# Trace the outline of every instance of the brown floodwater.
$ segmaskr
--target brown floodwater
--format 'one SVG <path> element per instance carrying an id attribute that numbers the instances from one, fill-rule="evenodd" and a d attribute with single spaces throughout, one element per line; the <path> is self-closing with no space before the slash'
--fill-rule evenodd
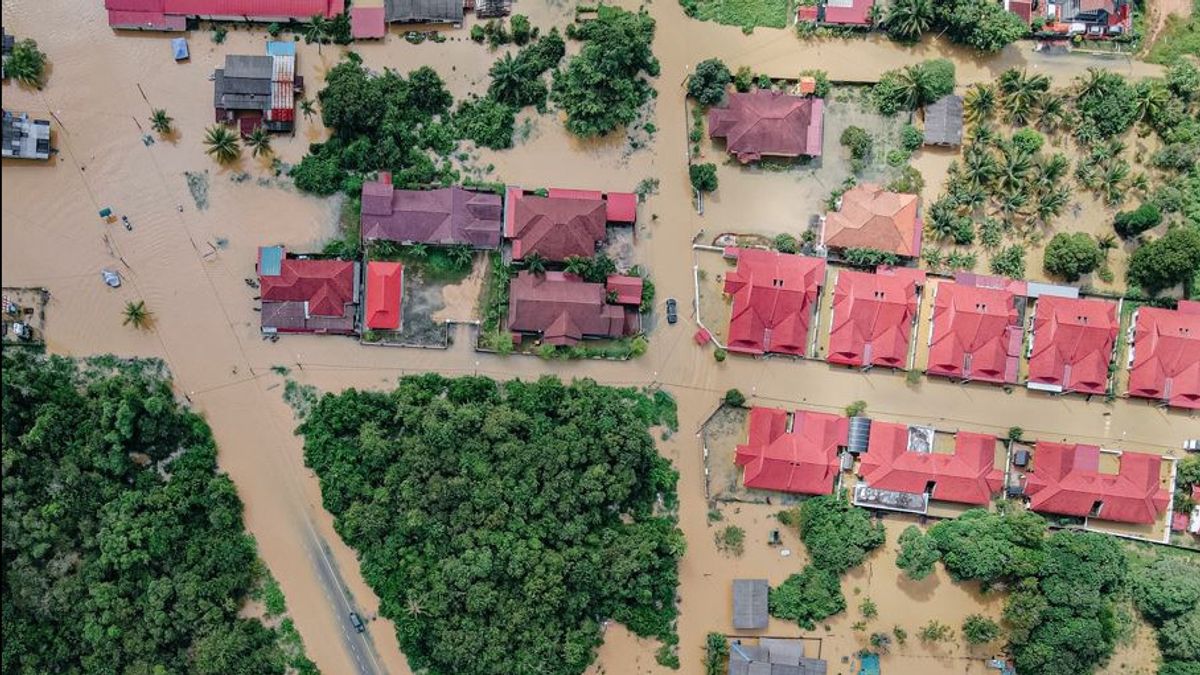
<path id="1" fill-rule="evenodd" d="M 306 197 L 274 179 L 264 162 L 247 157 L 235 169 L 219 168 L 204 155 L 200 138 L 212 120 L 210 72 L 230 53 L 261 53 L 266 36 L 262 31 L 231 30 L 224 45 L 214 45 L 205 31 L 190 33 L 192 61 L 174 64 L 166 35 L 115 34 L 106 27 L 100 2 L 3 0 L 3 23 L 10 34 L 35 38 L 54 64 L 43 92 L 4 84 L 4 107 L 54 118 L 54 144 L 62 152 L 48 164 L 3 163 L 2 273 L 4 286 L 44 285 L 53 294 L 47 312 L 48 349 L 75 356 L 107 352 L 166 359 L 178 388 L 209 421 L 220 447 L 220 466 L 232 476 L 244 501 L 246 523 L 283 590 L 310 655 L 326 673 L 353 673 L 353 660 L 339 641 L 342 617 L 325 599 L 308 549 L 315 532 L 326 541 L 358 605 L 369 617 L 379 605 L 358 570 L 355 553 L 337 539 L 313 474 L 305 468 L 291 410 L 281 400 L 282 379 L 271 366 L 288 366 L 292 378 L 330 392 L 349 387 L 387 387 L 400 374 L 427 371 L 527 378 L 549 373 L 622 385 L 663 385 L 679 398 L 681 430 L 660 448 L 680 469 L 681 524 L 690 545 L 681 565 L 680 653 L 683 673 L 698 673 L 705 633 L 729 630 L 729 581 L 750 574 L 779 581 L 800 567 L 802 551 L 792 540 L 788 559 L 760 544 L 771 513 L 761 508 L 726 513 L 750 534 L 745 555 L 735 559 L 717 553 L 706 517 L 698 426 L 725 390 L 737 386 L 757 403 L 834 410 L 857 398 L 890 417 L 993 432 L 1021 424 L 1031 436 L 1103 442 L 1107 446 L 1169 451 L 1195 430 L 1194 419 L 1123 400 L 1112 405 L 930 380 L 909 388 L 901 375 L 833 369 L 819 362 L 779 362 L 732 358 L 721 365 L 692 341 L 690 243 L 696 230 L 730 231 L 737 213 L 768 214 L 789 209 L 787 185 L 740 175 L 719 192 L 720 205 L 701 218 L 692 209 L 686 174 L 686 124 L 680 85 L 691 65 L 712 55 L 780 77 L 811 67 L 827 69 L 835 79 L 870 79 L 882 70 L 944 53 L 956 61 L 960 82 L 989 79 L 1013 64 L 1067 79 L 1095 62 L 1077 57 L 1044 58 L 1022 44 L 986 60 L 936 42 L 902 48 L 883 39 L 800 41 L 789 31 L 761 29 L 746 37 L 736 28 L 691 21 L 669 0 L 649 6 L 659 25 L 655 51 L 663 63 L 655 107 L 658 132 L 648 147 L 631 153 L 623 137 L 586 143 L 570 138 L 552 115 L 534 119 L 526 140 L 510 152 L 478 152 L 480 165 L 494 164 L 494 178 L 527 185 L 630 190 L 644 177 L 660 178 L 659 193 L 642 206 L 637 255 L 654 276 L 660 297 L 680 298 L 681 324 L 656 328 L 647 355 L 635 362 L 553 362 L 476 354 L 461 340 L 449 351 L 366 348 L 347 338 L 286 337 L 273 344 L 260 339 L 254 291 L 243 282 L 253 275 L 255 247 L 280 242 L 297 251 L 312 249 L 335 232 L 339 200 Z M 858 588 L 880 606 L 879 624 L 914 623 L 912 607 L 952 625 L 969 611 L 995 612 L 996 605 L 940 577 L 924 589 L 897 583 L 887 550 L 845 580 L 852 610 L 819 630 L 834 672 L 864 637 L 852 630 Z M 370 68 L 435 66 L 456 96 L 483 91 L 494 54 L 467 40 L 461 29 L 443 44 L 410 45 L 393 33 L 386 42 L 357 48 Z M 654 663 L 655 645 L 612 625 L 594 671 L 607 673 L 666 672 Z M 897 661 L 899 671 L 963 672 L 975 666 L 954 649 L 927 655 L 910 640 L 914 661 Z M 313 93 L 343 49 L 300 44 L 299 66 Z M 370 629 L 383 668 L 396 674 L 409 672 L 390 623 L 380 618 Z M 294 162 L 325 133 L 318 123 L 301 120 L 297 134 L 272 143 L 282 161 Z M 178 136 L 146 147 L 141 139 L 154 106 L 174 116 Z M 153 330 L 141 332 L 121 325 L 121 308 L 131 299 L 144 300 L 154 315 Z M 567 2 L 517 6 L 542 27 L 567 21 Z M 207 208 L 198 208 L 183 172 L 207 173 Z M 130 217 L 134 231 L 102 223 L 96 214 L 104 205 Z M 127 283 L 116 291 L 101 284 L 103 266 L 120 269 Z M 1150 66 L 1105 60 L 1099 64 L 1127 73 L 1155 72 Z M 794 635 L 798 629 L 774 622 L 771 630 Z"/>

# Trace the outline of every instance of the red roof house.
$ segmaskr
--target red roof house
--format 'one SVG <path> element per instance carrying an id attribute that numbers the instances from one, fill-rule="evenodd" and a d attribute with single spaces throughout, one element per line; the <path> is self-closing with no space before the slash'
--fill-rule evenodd
<path id="1" fill-rule="evenodd" d="M 397 262 L 386 262 L 372 261 L 367 263 L 367 274 L 365 300 L 366 304 L 364 324 L 368 330 L 400 330 L 402 315 L 403 266 Z"/>
<path id="2" fill-rule="evenodd" d="M 876 489 L 928 495 L 932 499 L 985 506 L 1003 487 L 1003 473 L 995 468 L 996 436 L 961 431 L 955 435 L 955 452 L 951 454 L 909 450 L 909 428 L 904 424 L 872 422 L 867 452 L 861 455 L 860 475 L 867 486 Z"/>
<path id="3" fill-rule="evenodd" d="M 1121 522 L 1152 524 L 1166 508 L 1171 496 L 1161 483 L 1160 473 L 1162 458 L 1154 454 L 1131 452 L 1122 452 L 1118 474 L 1102 473 L 1099 468 L 1100 448 L 1092 445 L 1039 442 L 1035 446 L 1032 469 L 1027 473 L 1025 491 L 1033 511 Z"/>
<path id="4" fill-rule="evenodd" d="M 1137 310 L 1132 348 L 1133 354 L 1129 383 L 1129 395 L 1155 399 L 1174 407 L 1200 409 L 1200 302 L 1180 301 L 1178 311 L 1143 306 Z"/>
<path id="5" fill-rule="evenodd" d="M 1032 349 L 1029 361 L 1028 384 L 1030 388 L 1059 392 L 1078 392 L 1092 394 L 1103 394 L 1107 391 L 1109 376 L 1109 364 L 1112 358 L 1118 327 L 1115 304 L 1104 301 L 1042 295 L 1036 302 L 1032 336 Z"/>
<path id="6" fill-rule="evenodd" d="M 504 236 L 512 241 L 512 257 L 519 260 L 535 252 L 548 260 L 563 261 L 572 256 L 590 257 L 595 254 L 597 245 L 606 238 L 607 206 L 602 198 L 544 197 L 525 194 L 523 190 L 510 187 L 506 193 Z"/>
<path id="7" fill-rule="evenodd" d="M 788 412 L 780 409 L 754 407 L 750 413 L 748 443 L 736 447 L 735 463 L 744 468 L 743 481 L 744 487 L 816 495 L 832 493 L 836 476 L 839 470 L 838 452 L 848 441 L 849 419 L 836 415 L 805 411 Z"/>
<path id="8" fill-rule="evenodd" d="M 770 352 L 804 356 L 808 349 L 811 323 L 819 301 L 820 290 L 824 282 L 825 261 L 821 259 L 762 250 L 730 247 L 725 249 L 725 256 L 738 259 L 737 269 L 725 275 L 724 292 L 733 298 L 727 347 L 729 351 L 759 355 Z"/>
<path id="9" fill-rule="evenodd" d="M 540 335 L 545 343 L 555 345 L 573 345 L 585 338 L 615 338 L 636 333 L 639 328 L 637 309 L 606 303 L 606 290 L 603 284 L 585 282 L 575 275 L 563 272 L 549 272 L 539 275 L 522 270 L 511 282 L 508 329 L 515 333 Z"/>
<path id="10" fill-rule="evenodd" d="M 824 15 L 821 23 L 836 25 L 853 26 L 871 26 L 870 12 L 875 0 L 824 0 Z"/>
<path id="11" fill-rule="evenodd" d="M 924 281 L 921 274 L 878 274 L 842 269 L 837 276 L 832 307 L 830 343 L 827 360 L 831 363 L 857 367 L 881 366 L 895 368 L 907 368 L 913 326 L 918 314 L 917 288 Z"/>
<path id="12" fill-rule="evenodd" d="M 616 192 L 605 193 L 595 190 L 589 190 L 558 188 L 550 187 L 547 192 L 547 196 L 551 198 L 578 199 L 596 200 L 601 199 L 605 201 L 606 211 L 606 220 L 611 223 L 633 224 L 636 220 L 637 195 L 632 193 Z"/>
<path id="13" fill-rule="evenodd" d="M 621 275 L 609 275 L 606 280 L 606 293 L 616 293 L 616 304 L 640 307 L 644 282 L 640 276 Z"/>
<path id="14" fill-rule="evenodd" d="M 381 240 L 436 245 L 468 245 L 478 249 L 495 249 L 499 247 L 503 215 L 502 201 L 499 195 L 456 187 L 427 190 L 404 190 L 393 187 L 389 173 L 383 171 L 377 181 L 364 183 L 362 190 L 361 229 L 363 241 Z"/>
<path id="15" fill-rule="evenodd" d="M 261 312 L 262 331 L 268 333 L 324 333 L 353 334 L 359 297 L 358 278 L 358 263 L 353 261 L 312 259 L 291 257 L 280 247 L 263 247 L 259 249 L 258 269 L 262 303 Z"/>
<path id="16" fill-rule="evenodd" d="M 877 185 L 862 182 L 846 192 L 841 197 L 838 210 L 827 213 L 823 227 L 822 240 L 827 247 L 836 249 L 867 248 L 884 251 L 907 257 L 920 256 L 922 231 L 918 213 L 918 196 L 911 194 L 890 192 Z"/>
<path id="17" fill-rule="evenodd" d="M 760 89 L 745 93 L 730 93 L 726 106 L 710 108 L 708 115 L 709 138 L 724 138 L 728 151 L 743 163 L 755 162 L 765 156 L 783 157 L 820 156 L 822 151 L 823 121 L 823 100 L 818 98 L 801 97 Z"/>
<path id="18" fill-rule="evenodd" d="M 169 31 L 185 31 L 188 18 L 211 20 L 270 22 L 285 23 L 289 21 L 305 22 L 318 14 L 330 19 L 344 12 L 344 0 L 104 0 L 110 27 L 118 29 L 135 29 Z"/>
<path id="19" fill-rule="evenodd" d="M 1022 327 L 1014 294 L 1008 291 L 943 282 L 936 286 L 927 373 L 963 380 L 978 380 L 1000 384 L 1016 383 L 1022 338 Z"/>

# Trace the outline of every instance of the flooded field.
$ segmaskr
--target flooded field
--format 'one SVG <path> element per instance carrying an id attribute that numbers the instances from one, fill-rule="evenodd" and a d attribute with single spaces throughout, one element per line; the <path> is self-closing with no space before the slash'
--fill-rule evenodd
<path id="1" fill-rule="evenodd" d="M 707 515 L 698 427 L 727 388 L 738 387 L 755 403 L 837 410 L 860 398 L 876 412 L 903 419 L 1000 432 L 1019 423 L 1028 433 L 1168 452 L 1194 429 L 1195 419 L 1141 405 L 1039 396 L 925 380 L 916 395 L 900 375 L 832 369 L 823 363 L 732 359 L 720 364 L 692 341 L 690 242 L 700 228 L 714 234 L 753 220 L 767 231 L 790 224 L 790 175 L 764 177 L 779 189 L 757 187 L 748 175 L 722 183 L 720 203 L 698 217 L 691 205 L 686 169 L 685 116 L 680 85 L 693 64 L 711 55 L 782 78 L 808 67 L 826 68 L 834 79 L 872 80 L 880 70 L 947 53 L 957 61 L 960 83 L 992 79 L 1010 65 L 1068 78 L 1095 62 L 1079 57 L 1045 57 L 1020 44 L 987 61 L 934 41 L 903 48 L 884 39 L 799 41 L 791 31 L 759 29 L 747 37 L 738 28 L 691 21 L 669 0 L 649 6 L 659 25 L 655 51 L 663 63 L 655 108 L 659 130 L 647 147 L 633 152 L 624 136 L 584 143 L 569 137 L 553 114 L 534 118 L 526 139 L 510 152 L 477 152 L 476 166 L 494 166 L 487 178 L 525 184 L 631 191 L 643 178 L 659 178 L 659 190 L 640 207 L 636 258 L 654 277 L 660 299 L 679 298 L 681 322 L 654 330 L 647 355 L 633 362 L 561 362 L 478 354 L 462 339 L 449 350 L 375 349 L 341 338 L 287 337 L 271 343 L 261 338 L 252 287 L 256 246 L 280 243 L 297 252 L 313 250 L 335 234 L 341 202 L 302 195 L 275 177 L 268 163 L 247 157 L 232 168 L 218 168 L 202 151 L 201 136 L 212 120 L 212 71 L 229 54 L 261 54 L 266 37 L 262 30 L 231 29 L 224 45 L 213 44 L 207 31 L 191 32 L 192 61 L 176 65 L 164 35 L 111 32 L 98 2 L 4 0 L 3 21 L 8 33 L 36 39 L 53 64 L 42 92 L 4 84 L 5 107 L 52 119 L 58 156 L 46 164 L 3 163 L 3 284 L 49 288 L 47 346 L 51 352 L 80 355 L 108 352 L 164 358 L 179 390 L 212 425 L 223 469 L 232 476 L 246 505 L 245 522 L 282 589 L 311 657 L 327 673 L 354 673 L 354 661 L 337 638 L 346 616 L 327 598 L 321 566 L 335 564 L 362 616 L 373 617 L 379 603 L 361 578 L 354 552 L 342 544 L 322 506 L 316 478 L 304 466 L 292 412 L 282 400 L 283 375 L 324 391 L 387 387 L 400 374 L 423 371 L 528 378 L 548 373 L 625 385 L 661 384 L 679 398 L 680 432 L 659 446 L 680 470 L 681 525 L 690 544 L 681 565 L 680 673 L 699 673 L 704 634 L 729 629 L 729 579 L 752 575 L 779 582 L 802 565 L 802 548 L 784 532 L 789 559 L 763 543 L 774 522 L 772 507 L 742 506 L 724 516 L 748 531 L 745 555 L 733 559 L 717 552 Z M 984 598 L 939 576 L 919 586 L 899 582 L 890 545 L 844 582 L 851 610 L 818 631 L 833 671 L 866 637 L 850 629 L 860 595 L 879 604 L 880 622 L 916 624 L 913 608 L 953 625 L 969 612 L 998 612 L 998 598 Z M 444 43 L 412 45 L 396 37 L 355 48 L 372 69 L 435 66 L 456 96 L 483 91 L 494 53 L 466 39 L 469 24 Z M 654 645 L 611 625 L 595 673 L 668 672 L 654 663 Z M 958 646 L 928 650 L 912 641 L 894 653 L 894 672 L 964 673 L 978 667 Z M 299 66 L 312 96 L 344 48 L 300 44 Z M 409 673 L 391 624 L 380 619 L 368 623 L 381 671 Z M 275 138 L 274 151 L 285 164 L 299 161 L 308 144 L 326 137 L 318 119 L 300 120 L 296 136 Z M 514 6 L 544 29 L 567 21 L 572 6 L 562 2 Z M 166 108 L 179 131 L 172 139 L 143 144 L 151 108 Z M 154 315 L 151 331 L 121 325 L 122 306 L 142 299 Z M 102 222 L 96 213 L 106 206 L 131 219 L 132 231 Z M 1151 66 L 1113 59 L 1100 64 L 1130 75 L 1156 71 Z M 98 271 L 118 268 L 126 282 L 117 290 L 102 285 Z M 459 297 L 445 290 L 445 312 L 471 304 L 464 287 Z M 775 622 L 771 633 L 795 635 L 798 628 Z M 944 158 L 924 151 L 917 162 L 933 166 Z M 194 196 L 184 172 L 199 175 Z M 892 542 L 900 523 L 887 522 Z"/>

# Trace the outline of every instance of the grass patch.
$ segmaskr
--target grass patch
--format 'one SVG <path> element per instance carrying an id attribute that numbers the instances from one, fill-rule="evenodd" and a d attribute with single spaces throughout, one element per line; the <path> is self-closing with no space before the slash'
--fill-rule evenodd
<path id="1" fill-rule="evenodd" d="M 703 20 L 741 27 L 756 27 L 787 28 L 791 4 L 790 0 L 680 0 L 681 4 L 688 15 Z"/>
<path id="2" fill-rule="evenodd" d="M 1169 64 L 1185 55 L 1200 56 L 1200 0 L 1194 0 L 1191 16 L 1187 18 L 1172 15 L 1168 17 L 1163 30 L 1150 47 L 1145 60 L 1159 64 Z"/>

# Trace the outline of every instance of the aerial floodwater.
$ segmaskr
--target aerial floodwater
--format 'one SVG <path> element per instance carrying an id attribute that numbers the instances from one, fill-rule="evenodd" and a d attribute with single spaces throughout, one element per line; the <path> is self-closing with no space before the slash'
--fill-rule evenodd
<path id="1" fill-rule="evenodd" d="M 767 579 L 774 586 L 802 568 L 806 552 L 794 530 L 783 528 L 781 546 L 764 545 L 777 523 L 778 503 L 727 503 L 721 523 L 711 521 L 701 429 L 727 390 L 737 388 L 755 405 L 837 412 L 858 399 L 882 419 L 1003 435 L 1016 425 L 1030 438 L 1101 445 L 1107 448 L 1177 455 L 1182 439 L 1200 437 L 1197 419 L 1133 400 L 1047 395 L 926 377 L 914 386 L 901 372 L 835 368 L 822 361 L 737 357 L 719 361 L 695 340 L 695 255 L 692 245 L 725 232 L 777 233 L 807 227 L 808 213 L 794 213 L 788 191 L 803 189 L 791 173 L 737 172 L 718 156 L 723 183 L 698 215 L 688 177 L 690 115 L 682 86 L 699 61 L 712 57 L 779 78 L 821 68 L 836 82 L 876 82 L 883 71 L 941 56 L 955 62 L 959 89 L 1017 66 L 1064 84 L 1097 63 L 1080 56 L 1049 57 L 1022 40 L 987 58 L 935 37 L 909 47 L 883 37 L 798 39 L 794 28 L 743 30 L 688 18 L 676 0 L 659 0 L 645 6 L 658 25 L 652 51 L 662 64 L 651 106 L 657 131 L 633 148 L 623 132 L 583 141 L 568 134 L 557 111 L 539 115 L 528 108 L 516 118 L 521 139 L 511 150 L 470 150 L 483 180 L 527 187 L 557 186 L 631 193 L 643 179 L 657 179 L 657 189 L 638 206 L 636 261 L 653 276 L 658 302 L 677 297 L 680 321 L 673 326 L 657 311 L 645 354 L 632 360 L 558 360 L 476 351 L 463 326 L 448 349 L 381 348 L 337 336 L 293 335 L 263 339 L 255 279 L 258 247 L 280 245 L 297 252 L 317 251 L 338 233 L 346 196 L 318 197 L 299 191 L 270 159 L 250 156 L 222 166 L 205 153 L 204 131 L 213 124 L 213 71 L 231 54 L 262 54 L 268 35 L 262 26 L 233 25 L 218 45 L 207 26 L 187 32 L 191 58 L 174 60 L 170 34 L 109 29 L 102 0 L 3 0 L 4 32 L 34 39 L 50 61 L 42 89 L 4 82 L 4 108 L 51 120 L 55 153 L 48 162 L 3 164 L 2 277 L 4 287 L 42 287 L 49 291 L 44 335 L 48 353 L 78 356 L 101 354 L 162 358 L 178 392 L 212 426 L 220 468 L 234 480 L 261 557 L 279 582 L 308 654 L 324 673 L 411 673 L 393 627 L 325 510 L 315 473 L 305 467 L 295 413 L 284 399 L 285 379 L 323 391 L 390 388 L 400 375 L 426 372 L 530 379 L 546 373 L 614 385 L 665 388 L 678 401 L 679 431 L 656 443 L 679 472 L 679 523 L 688 543 L 679 567 L 679 672 L 700 675 L 707 633 L 730 633 L 729 585 L 734 578 Z M 885 519 L 887 545 L 842 579 L 849 609 L 808 631 L 774 617 L 764 636 L 818 635 L 831 672 L 847 673 L 867 634 L 852 628 L 861 599 L 869 596 L 884 617 L 915 630 L 931 616 L 957 628 L 969 614 L 1001 615 L 1003 597 L 952 581 L 943 568 L 918 583 L 896 569 L 896 539 L 909 521 Z M 295 43 L 298 71 L 312 100 L 329 72 L 351 49 L 371 71 L 436 68 L 456 100 L 488 91 L 488 70 L 501 52 L 469 40 L 470 12 L 462 28 L 436 27 L 448 41 L 412 44 L 395 25 L 383 40 L 344 46 Z M 906 649 L 883 659 L 884 671 L 933 675 L 989 672 L 980 654 L 957 644 L 927 649 L 914 639 Z M 658 644 L 611 623 L 590 674 L 672 673 L 655 661 Z M 273 156 L 290 166 L 330 135 L 318 115 L 297 114 L 295 134 L 275 134 Z M 522 0 L 512 7 L 544 31 L 571 22 L 575 2 Z M 477 276 L 447 289 L 436 321 L 465 319 L 454 308 L 471 306 L 483 281 Z M 935 197 L 950 163 L 946 155 L 925 152 L 913 161 L 925 175 L 925 200 Z M 1153 669 L 1153 634 L 1146 633 L 1119 649 L 1117 662 Z M 714 546 L 714 532 L 732 523 L 746 531 L 745 554 L 733 557 Z M 1161 67 L 1122 57 L 1100 61 L 1102 67 L 1129 77 L 1160 74 Z M 143 301 L 152 312 L 150 330 L 134 330 L 121 322 L 128 301 Z M 174 120 L 171 135 L 156 135 L 148 122 L 153 109 L 165 109 Z M 106 286 L 100 270 L 119 272 L 120 287 Z M 367 629 L 359 634 L 347 618 L 353 611 Z M 839 149 L 835 138 L 825 138 L 826 153 Z"/>

